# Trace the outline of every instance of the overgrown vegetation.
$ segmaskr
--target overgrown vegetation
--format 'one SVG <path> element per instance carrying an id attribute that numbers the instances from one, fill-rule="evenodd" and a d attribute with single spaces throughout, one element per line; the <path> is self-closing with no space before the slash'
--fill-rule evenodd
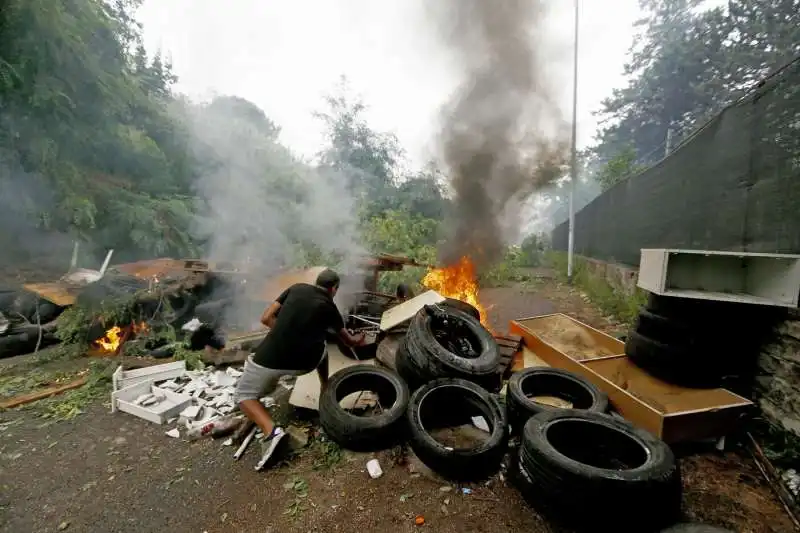
<path id="1" fill-rule="evenodd" d="M 646 292 L 634 287 L 633 293 L 611 285 L 608 281 L 592 273 L 587 261 L 579 256 L 575 256 L 573 266 L 573 283 L 584 291 L 587 295 L 600 309 L 621 321 L 628 324 L 632 323 L 638 314 L 640 309 L 646 302 Z M 547 253 L 547 262 L 553 269 L 562 282 L 567 282 L 567 254 L 563 252 L 551 251 Z"/>

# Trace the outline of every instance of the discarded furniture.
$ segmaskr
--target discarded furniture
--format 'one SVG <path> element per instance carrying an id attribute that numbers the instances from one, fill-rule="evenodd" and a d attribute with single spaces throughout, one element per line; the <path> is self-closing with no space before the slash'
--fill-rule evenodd
<path id="1" fill-rule="evenodd" d="M 669 443 L 724 437 L 736 427 L 739 421 L 753 406 L 752 402 L 725 389 L 691 389 L 669 384 L 651 376 L 632 363 L 624 353 L 624 343 L 569 316 L 559 313 L 549 315 L 511 320 L 510 331 L 523 337 L 526 348 L 549 365 L 579 374 L 607 393 L 616 411 L 637 426 L 647 430 Z M 578 349 L 571 349 L 549 336 L 548 323 L 565 324 L 564 320 L 572 322 L 577 331 L 582 331 L 581 340 L 577 344 L 595 342 L 590 348 L 596 353 L 610 351 L 611 354 L 588 357 Z"/>
<path id="2" fill-rule="evenodd" d="M 735 252 L 700 250 L 660 249 L 641 249 L 638 283 L 640 288 L 659 295 L 685 298 L 786 307 L 797 307 L 800 293 L 800 255 Z"/>

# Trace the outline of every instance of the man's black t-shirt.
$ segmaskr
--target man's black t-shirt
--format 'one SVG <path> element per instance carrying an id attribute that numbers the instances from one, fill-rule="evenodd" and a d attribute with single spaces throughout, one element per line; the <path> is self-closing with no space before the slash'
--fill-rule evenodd
<path id="1" fill-rule="evenodd" d="M 257 348 L 253 360 L 256 364 L 268 368 L 282 370 L 303 370 L 312 371 L 320 362 L 325 346 L 327 329 L 331 328 L 337 332 L 344 328 L 343 319 L 329 292 L 321 287 L 300 282 L 290 287 L 279 296 L 276 301 L 281 304 L 274 326 Z"/>

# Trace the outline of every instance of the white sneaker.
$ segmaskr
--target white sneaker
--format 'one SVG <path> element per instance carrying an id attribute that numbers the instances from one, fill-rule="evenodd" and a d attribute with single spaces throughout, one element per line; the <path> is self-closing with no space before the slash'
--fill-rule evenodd
<path id="1" fill-rule="evenodd" d="M 262 457 L 255 467 L 257 471 L 261 470 L 269 460 L 281 441 L 286 436 L 286 432 L 282 428 L 275 426 L 269 436 L 261 442 L 262 453 Z"/>

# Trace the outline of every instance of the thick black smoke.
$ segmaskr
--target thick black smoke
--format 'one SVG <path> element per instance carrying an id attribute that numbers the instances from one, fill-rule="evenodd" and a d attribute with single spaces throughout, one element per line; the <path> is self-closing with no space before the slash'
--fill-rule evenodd
<path id="1" fill-rule="evenodd" d="M 564 62 L 547 42 L 545 1 L 539 0 L 506 0 L 495 2 L 483 0 L 439 0 L 434 8 L 437 27 L 463 78 L 457 90 L 443 110 L 441 138 L 442 154 L 456 201 L 451 229 L 453 233 L 441 251 L 441 260 L 448 265 L 464 255 L 469 255 L 481 266 L 487 266 L 498 259 L 504 246 L 519 230 L 519 211 L 522 203 L 536 190 L 549 184 L 563 174 L 568 153 L 568 130 L 557 101 L 556 85 L 548 72 L 564 67 Z"/>

